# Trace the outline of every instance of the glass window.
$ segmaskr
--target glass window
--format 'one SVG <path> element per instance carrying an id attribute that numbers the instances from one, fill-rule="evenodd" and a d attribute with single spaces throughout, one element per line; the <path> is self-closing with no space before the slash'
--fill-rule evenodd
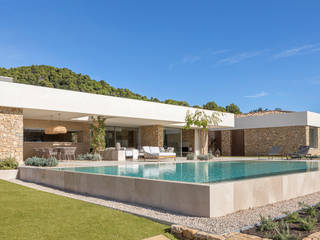
<path id="1" fill-rule="evenodd" d="M 121 147 L 132 148 L 137 148 L 138 144 L 138 130 L 137 128 L 123 127 L 112 127 L 108 126 L 107 128 L 106 126 L 106 147 L 115 147 L 115 145 L 118 141 L 120 143 Z"/>
<path id="2" fill-rule="evenodd" d="M 25 128 L 24 131 L 24 141 L 27 142 L 68 142 L 81 143 L 82 141 L 82 131 L 69 131 L 65 134 L 49 135 L 45 134 L 45 129 L 37 129 Z"/>
<path id="3" fill-rule="evenodd" d="M 182 152 L 182 131 L 181 129 L 169 128 L 164 128 L 163 131 L 163 145 L 165 148 L 170 147 L 174 147 L 175 153 L 178 155 L 176 156 L 181 156 Z"/>
<path id="4" fill-rule="evenodd" d="M 318 148 L 318 128 L 316 127 L 309 127 L 309 146 L 312 148 Z"/>

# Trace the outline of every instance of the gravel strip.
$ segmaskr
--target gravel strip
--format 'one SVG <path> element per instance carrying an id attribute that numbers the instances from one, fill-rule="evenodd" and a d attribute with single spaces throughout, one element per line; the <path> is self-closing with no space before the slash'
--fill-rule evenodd
<path id="1" fill-rule="evenodd" d="M 150 208 L 132 204 L 109 200 L 94 197 L 67 192 L 56 189 L 33 183 L 22 181 L 18 179 L 12 179 L 10 182 L 43 191 L 92 203 L 104 206 L 138 215 L 157 220 L 161 222 L 178 224 L 217 234 L 222 234 L 232 232 L 256 223 L 260 221 L 260 215 L 267 216 L 276 217 L 283 214 L 286 211 L 294 211 L 299 209 L 299 202 L 303 202 L 311 205 L 320 202 L 320 192 L 315 193 L 301 197 L 264 206 L 236 212 L 222 217 L 213 218 L 191 217 L 177 214 L 153 208 Z"/>

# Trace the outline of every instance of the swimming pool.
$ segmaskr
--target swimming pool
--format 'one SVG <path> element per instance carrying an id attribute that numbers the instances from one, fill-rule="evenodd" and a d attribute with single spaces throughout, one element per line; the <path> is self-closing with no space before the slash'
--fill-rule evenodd
<path id="1" fill-rule="evenodd" d="M 64 168 L 60 168 L 58 170 L 111 175 L 118 176 L 134 177 L 150 179 L 184 182 L 197 183 L 213 183 L 246 179 L 270 176 L 312 171 L 316 171 L 319 169 L 318 162 L 294 161 L 232 161 L 210 162 L 196 162 L 145 164 L 130 164 L 111 166 L 86 167 Z"/>
<path id="2" fill-rule="evenodd" d="M 320 191 L 320 173 L 317 161 L 265 161 L 243 160 L 241 161 L 189 162 L 167 163 L 132 163 L 95 167 L 45 168 L 23 166 L 19 167 L 19 178 L 23 180 L 47 185 L 67 191 L 94 196 L 149 206 L 192 216 L 211 217 L 218 217 L 237 211 L 291 199 Z"/>

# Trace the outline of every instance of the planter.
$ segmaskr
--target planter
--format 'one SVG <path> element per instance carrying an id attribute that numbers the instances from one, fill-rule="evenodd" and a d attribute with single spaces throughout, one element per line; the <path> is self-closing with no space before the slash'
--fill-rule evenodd
<path id="1" fill-rule="evenodd" d="M 17 178 L 18 172 L 18 170 L 0 170 L 0 179 L 4 180 L 8 180 Z"/>

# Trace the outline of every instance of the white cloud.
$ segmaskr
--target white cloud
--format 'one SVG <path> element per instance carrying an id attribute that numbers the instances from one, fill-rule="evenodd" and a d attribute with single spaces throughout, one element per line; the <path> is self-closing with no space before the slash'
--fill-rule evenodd
<path id="1" fill-rule="evenodd" d="M 200 59 L 200 56 L 185 56 L 181 61 L 182 64 L 190 64 L 200 61 L 201 57 Z"/>
<path id="2" fill-rule="evenodd" d="M 313 52 L 320 51 L 319 45 L 317 44 L 307 44 L 309 45 L 305 45 L 298 47 L 285 50 L 282 51 L 274 55 L 274 58 L 279 58 L 295 56 L 295 55 Z"/>
<path id="3" fill-rule="evenodd" d="M 263 51 L 256 51 L 244 52 L 239 54 L 224 58 L 220 59 L 216 64 L 217 65 L 225 64 L 229 65 L 238 63 L 248 59 L 262 55 L 265 51 L 266 50 L 261 50 Z"/>
<path id="4" fill-rule="evenodd" d="M 187 55 L 184 57 L 179 61 L 175 63 L 170 64 L 169 66 L 169 70 L 171 70 L 178 65 L 191 64 L 193 64 L 201 60 L 201 57 L 200 56 L 192 55 Z"/>
<path id="5" fill-rule="evenodd" d="M 244 96 L 247 98 L 257 98 L 264 97 L 268 95 L 268 93 L 264 91 L 261 92 L 253 95 Z"/>

